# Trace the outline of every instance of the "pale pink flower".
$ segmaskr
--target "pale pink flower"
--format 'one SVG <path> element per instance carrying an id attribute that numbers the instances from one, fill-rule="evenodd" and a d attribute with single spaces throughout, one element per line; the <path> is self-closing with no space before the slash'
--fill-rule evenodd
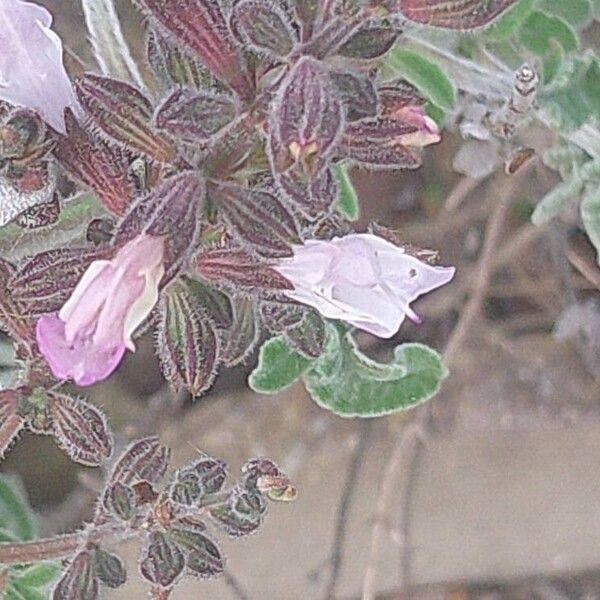
<path id="1" fill-rule="evenodd" d="M 312 240 L 294 247 L 294 257 L 281 259 L 274 268 L 294 285 L 294 290 L 283 292 L 290 298 L 313 307 L 327 318 L 342 320 L 380 337 L 387 338 L 395 335 L 406 316 L 417 322 L 421 320 L 409 306 L 416 298 L 447 283 L 454 277 L 455 267 L 433 267 L 408 254 L 401 248 L 375 235 L 369 234 L 352 234 L 329 241 Z"/>
<path id="2" fill-rule="evenodd" d="M 79 385 L 86 386 L 107 378 L 117 367 L 127 349 L 134 352 L 135 348 L 132 338 L 134 332 L 150 313 L 158 299 L 158 287 L 164 273 L 164 244 L 162 238 L 142 234 L 125 245 L 111 261 L 103 260 L 94 261 L 86 271 L 68 300 L 57 315 L 45 315 L 38 320 L 36 331 L 38 344 L 54 375 L 59 379 L 72 379 Z"/>
<path id="3" fill-rule="evenodd" d="M 52 16 L 43 6 L 21 0 L 0 0 L 0 98 L 12 104 L 32 109 L 45 121 L 58 132 L 65 133 L 64 109 L 70 107 L 76 111 L 80 109 L 70 81 L 63 64 L 63 53 L 61 40 L 50 28 L 52 21 Z"/>
<path id="4" fill-rule="evenodd" d="M 393 116 L 400 121 L 410 124 L 419 128 L 416 132 L 403 135 L 401 141 L 402 145 L 410 147 L 423 147 L 437 143 L 441 140 L 441 135 L 438 127 L 435 121 L 429 117 L 421 106 L 410 105 L 402 108 L 396 111 Z"/>

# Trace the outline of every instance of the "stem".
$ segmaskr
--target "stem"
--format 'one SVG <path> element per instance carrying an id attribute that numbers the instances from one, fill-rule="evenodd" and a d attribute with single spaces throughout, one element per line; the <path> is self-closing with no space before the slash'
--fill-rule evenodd
<path id="1" fill-rule="evenodd" d="M 405 426 L 396 443 L 386 464 L 377 497 L 376 519 L 372 530 L 370 551 L 363 583 L 363 600 L 374 600 L 376 591 L 377 573 L 383 539 L 386 529 L 386 520 L 393 500 L 399 499 L 399 529 L 402 537 L 401 572 L 403 589 L 408 588 L 410 573 L 410 507 L 412 499 L 413 485 L 421 451 L 431 413 L 431 401 L 419 409 L 413 421 Z M 503 177 L 497 188 L 503 190 L 486 225 L 484 242 L 471 284 L 471 295 L 463 312 L 450 337 L 443 355 L 445 364 L 449 366 L 455 361 L 476 317 L 480 314 L 481 308 L 484 303 L 496 261 L 497 251 L 514 192 L 522 183 L 524 176 L 530 172 L 531 165 L 519 172 L 518 176 Z M 401 472 L 405 474 L 399 494 L 395 494 L 395 484 Z"/>
<path id="2" fill-rule="evenodd" d="M 85 542 L 97 543 L 111 541 L 115 539 L 122 539 L 126 534 L 133 535 L 138 532 L 130 532 L 128 524 L 124 523 L 112 523 L 91 529 L 88 535 L 84 531 L 48 538 L 23 542 L 0 543 L 0 564 L 20 564 L 36 562 L 50 559 L 63 558 L 71 555 Z"/>
<path id="3" fill-rule="evenodd" d="M 501 100 L 505 100 L 510 96 L 514 82 L 514 77 L 499 69 L 491 69 L 467 59 L 457 56 L 446 50 L 410 33 L 405 33 L 404 38 L 414 45 L 418 46 L 427 53 L 435 56 L 448 70 L 459 88 L 475 96 L 491 97 Z M 572 132 L 557 132 L 565 139 L 581 148 L 592 157 L 600 159 L 600 133 L 592 124 L 585 124 L 577 130 Z M 556 131 L 557 127 L 549 113 L 541 107 L 533 113 L 539 122 L 552 131 Z"/>

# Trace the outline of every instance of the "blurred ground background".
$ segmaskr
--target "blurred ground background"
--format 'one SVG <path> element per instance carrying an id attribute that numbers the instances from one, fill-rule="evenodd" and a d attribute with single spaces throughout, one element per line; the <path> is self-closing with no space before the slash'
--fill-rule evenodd
<path id="1" fill-rule="evenodd" d="M 527 222 L 533 205 L 558 179 L 539 162 L 510 179 L 500 173 L 476 184 L 451 172 L 451 162 L 460 140 L 451 134 L 426 154 L 423 170 L 395 175 L 355 173 L 363 210 L 359 228 L 374 220 L 399 229 L 407 242 L 440 250 L 442 264 L 456 264 L 459 272 L 453 283 L 419 302 L 416 308 L 426 319 L 420 328 L 407 323 L 396 338 L 384 344 L 366 336 L 359 339 L 372 355 L 385 359 L 394 345 L 405 340 L 423 341 L 446 352 L 452 371 L 441 393 L 427 406 L 400 416 L 364 422 L 341 419 L 317 407 L 299 385 L 273 398 L 255 395 L 244 384 L 252 363 L 223 375 L 207 398 L 178 405 L 164 387 L 149 341 L 123 365 L 115 379 L 90 391 L 92 399 L 106 410 L 123 446 L 133 437 L 156 432 L 173 451 L 173 468 L 192 458 L 197 448 L 228 461 L 234 471 L 250 456 L 269 455 L 287 471 L 299 488 L 299 499 L 290 506 L 273 506 L 259 535 L 224 546 L 229 559 L 227 577 L 208 583 L 189 581 L 178 586 L 173 598 L 250 599 L 284 600 L 361 597 L 365 587 L 381 598 L 498 599 L 503 598 L 600 599 L 600 316 L 599 274 L 590 246 L 578 235 L 576 218 L 538 229 Z M 73 530 L 89 515 L 101 475 L 72 465 L 51 441 L 25 436 L 0 468 L 21 475 L 46 533 Z M 46 0 L 56 18 L 58 30 L 76 55 L 92 65 L 76 0 Z M 134 545 L 125 548 L 132 574 L 126 588 L 106 594 L 109 599 L 146 598 L 146 587 L 136 574 Z M 140 48 L 140 28 L 134 12 L 124 1 L 120 7 L 135 48 Z M 552 140 L 532 129 L 527 143 L 542 151 Z"/>

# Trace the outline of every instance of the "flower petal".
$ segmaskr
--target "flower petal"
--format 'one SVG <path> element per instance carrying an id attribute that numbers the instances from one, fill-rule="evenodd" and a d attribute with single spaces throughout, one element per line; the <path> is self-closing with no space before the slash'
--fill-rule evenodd
<path id="1" fill-rule="evenodd" d="M 54 376 L 61 380 L 73 379 L 77 385 L 88 386 L 105 379 L 117 368 L 125 352 L 125 346 L 121 344 L 105 347 L 99 347 L 93 344 L 77 343 L 70 345 L 67 341 L 65 335 L 65 325 L 61 319 L 55 316 L 44 315 L 38 320 L 36 328 L 36 336 L 40 350 L 46 359 Z"/>
<path id="2" fill-rule="evenodd" d="M 280 260 L 274 267 L 294 285 L 294 289 L 283 292 L 290 298 L 313 307 L 327 318 L 343 320 L 380 337 L 390 337 L 396 333 L 406 316 L 419 324 L 422 320 L 408 305 L 421 295 L 443 285 L 451 280 L 456 270 L 452 267 L 435 267 L 422 262 L 386 240 L 371 234 L 351 234 L 331 241 L 314 241 L 302 246 L 295 246 L 293 257 Z"/>
<path id="3" fill-rule="evenodd" d="M 46 9 L 39 5 L 21 0 L 1 0 L 0 5 L 0 99 L 34 110 L 52 127 L 61 133 L 66 133 L 64 109 L 70 107 L 79 113 L 80 108 L 62 61 L 62 44 L 60 38 L 51 30 L 52 16 Z"/>

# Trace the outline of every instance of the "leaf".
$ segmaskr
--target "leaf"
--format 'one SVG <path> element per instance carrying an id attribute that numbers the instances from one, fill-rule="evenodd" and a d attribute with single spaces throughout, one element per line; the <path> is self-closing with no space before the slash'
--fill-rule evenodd
<path id="1" fill-rule="evenodd" d="M 288 341 L 282 336 L 276 336 L 264 343 L 261 347 L 257 366 L 250 375 L 248 381 L 250 387 L 256 392 L 268 394 L 276 393 L 291 385 L 309 369 L 313 361 L 303 356 L 291 348 Z"/>
<path id="2" fill-rule="evenodd" d="M 534 4 L 534 0 L 522 0 L 508 10 L 489 27 L 486 29 L 484 34 L 485 38 L 491 41 L 502 41 L 507 39 L 520 27 L 533 11 Z"/>
<path id="3" fill-rule="evenodd" d="M 119 19 L 114 5 L 113 0 L 81 0 L 82 7 L 89 36 L 94 52 L 95 57 L 103 74 L 127 81 L 130 81 L 142 89 L 144 85 L 142 78 L 124 37 Z"/>
<path id="4" fill-rule="evenodd" d="M 68 455 L 74 461 L 87 466 L 99 466 L 111 455 L 113 447 L 112 434 L 101 411 L 94 406 L 78 398 L 73 398 L 66 395 L 50 392 L 50 413 L 52 420 L 53 434 L 58 444 Z"/>
<path id="5" fill-rule="evenodd" d="M 330 326 L 328 339 L 324 353 L 303 376 L 307 389 L 317 404 L 343 417 L 376 417 L 411 408 L 431 398 L 439 389 L 442 380 L 448 375 L 438 353 L 421 344 L 404 344 L 396 347 L 392 361 L 386 364 L 377 363 L 360 352 L 350 333 L 344 333 L 334 326 Z"/>
<path id="6" fill-rule="evenodd" d="M 114 144 L 126 152 L 139 152 L 150 159 L 165 163 L 173 162 L 177 155 L 177 150 L 172 140 L 165 135 L 154 131 L 151 126 L 152 106 L 149 100 L 135 87 L 122 81 L 88 73 L 84 78 L 79 80 L 75 86 L 80 102 L 100 134 L 110 144 Z"/>
<path id="7" fill-rule="evenodd" d="M 215 330 L 215 326 L 202 309 L 189 288 L 183 283 L 177 283 L 169 288 L 159 304 L 160 319 L 156 339 L 158 354 L 164 376 L 175 389 L 185 388 L 195 397 L 202 395 L 214 382 L 220 362 L 220 339 Z"/>
<path id="8" fill-rule="evenodd" d="M 543 12 L 561 18 L 569 24 L 575 27 L 583 26 L 588 22 L 592 15 L 592 7 L 589 0 L 570 0 L 566 2 L 563 0 L 537 0 L 537 6 Z"/>
<path id="9" fill-rule="evenodd" d="M 392 70 L 396 76 L 400 76 L 414 86 L 429 100 L 434 104 L 447 111 L 451 111 L 454 107 L 456 100 L 456 91 L 453 84 L 437 64 L 415 52 L 401 48 L 395 48 L 388 55 L 386 67 Z"/>
<path id="10" fill-rule="evenodd" d="M 230 19 L 230 24 L 234 32 L 251 47 L 258 51 L 274 57 L 286 57 L 292 50 L 296 41 L 293 27 L 285 13 L 274 4 L 265 0 L 240 0 L 234 6 Z"/>
<path id="11" fill-rule="evenodd" d="M 546 223 L 559 214 L 568 202 L 576 197 L 578 197 L 583 187 L 583 183 L 578 177 L 574 177 L 559 184 L 541 199 L 537 205 L 531 217 L 532 222 L 536 225 L 541 225 Z"/>
<path id="12" fill-rule="evenodd" d="M 573 29 L 564 21 L 557 17 L 549 16 L 541 12 L 535 11 L 528 18 L 521 27 L 518 34 L 521 42 L 526 48 L 535 54 L 542 56 L 552 51 L 550 40 L 555 39 L 567 53 L 576 50 L 579 44 L 577 36 Z"/>
<path id="13" fill-rule="evenodd" d="M 13 585 L 15 585 L 21 589 L 26 588 L 32 588 L 36 589 L 48 587 L 56 578 L 59 574 L 60 570 L 57 564 L 50 562 L 40 562 L 18 571 L 18 577 L 15 577 Z"/>
<path id="14" fill-rule="evenodd" d="M 179 42 L 199 57 L 207 68 L 218 78 L 245 98 L 251 93 L 253 86 L 242 57 L 229 30 L 219 2 L 215 0 L 180 0 L 174 4 L 171 0 L 137 0 L 138 3 L 150 17 Z"/>
<path id="15" fill-rule="evenodd" d="M 15 540 L 27 541 L 35 538 L 37 534 L 37 527 L 33 515 L 30 510 L 22 488 L 13 477 L 2 475 L 0 478 L 0 537 Z"/>
<path id="16" fill-rule="evenodd" d="M 595 248 L 598 254 L 598 262 L 600 265 L 600 188 L 596 182 L 589 185 L 587 187 L 581 203 L 580 209 L 584 227 L 587 234 Z"/>
<path id="17" fill-rule="evenodd" d="M 400 0 L 400 12 L 407 18 L 415 22 L 443 28 L 466 30 L 484 26 L 514 4 L 518 0 Z"/>
<path id="18" fill-rule="evenodd" d="M 591 53 L 586 53 L 581 56 L 576 56 L 565 62 L 555 77 L 551 85 L 546 88 L 540 96 L 540 100 L 543 104 L 544 108 L 548 109 L 559 122 L 560 126 L 569 129 L 576 129 L 591 119 L 600 119 L 600 61 Z"/>
<path id="19" fill-rule="evenodd" d="M 347 166 L 338 163 L 335 168 L 336 177 L 338 184 L 338 198 L 336 204 L 336 209 L 351 221 L 356 221 L 360 215 L 359 199 L 348 173 Z"/>

